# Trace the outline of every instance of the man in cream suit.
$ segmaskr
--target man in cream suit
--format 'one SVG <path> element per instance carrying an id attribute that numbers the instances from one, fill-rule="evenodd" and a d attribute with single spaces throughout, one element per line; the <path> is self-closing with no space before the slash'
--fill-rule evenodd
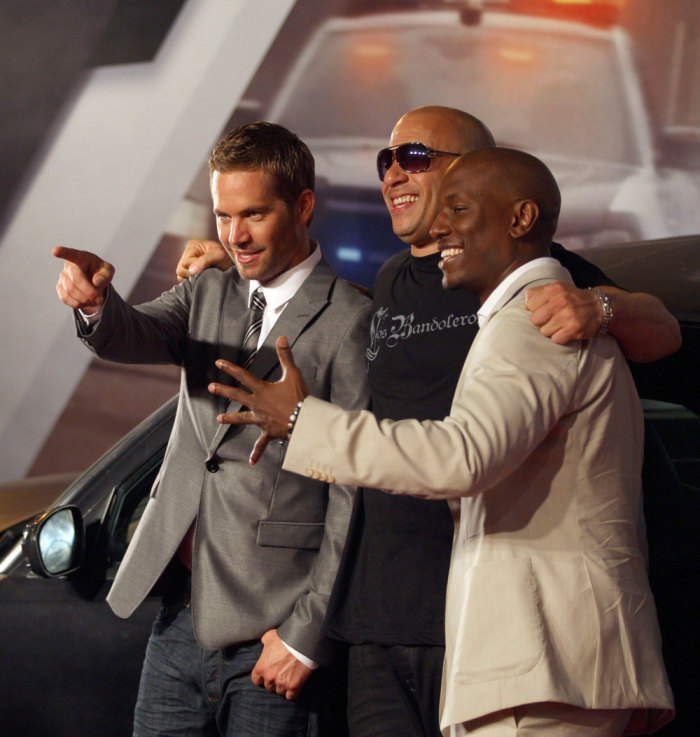
<path id="1" fill-rule="evenodd" d="M 284 340 L 278 342 L 286 379 L 273 385 L 256 380 L 234 366 L 226 370 L 252 390 L 247 411 L 224 419 L 236 424 L 255 422 L 264 429 L 255 457 L 271 437 L 291 436 L 284 468 L 318 479 L 371 486 L 433 499 L 461 497 L 447 593 L 441 725 L 444 735 L 486 737 L 610 737 L 651 732 L 672 718 L 673 702 L 663 665 L 655 607 L 647 580 L 640 482 L 643 429 L 641 410 L 627 366 L 615 341 L 606 335 L 561 346 L 543 336 L 531 322 L 525 306 L 525 292 L 531 287 L 570 277 L 548 254 L 559 211 L 559 191 L 544 164 L 523 152 L 494 148 L 466 154 L 450 167 L 440 190 L 441 212 L 432 229 L 441 251 L 444 287 L 468 289 L 478 295 L 480 329 L 463 368 L 449 417 L 442 421 L 378 421 L 370 412 L 346 412 L 312 396 L 297 405 L 309 392 Z M 242 391 L 216 384 L 210 390 L 235 399 Z"/>
<path id="2" fill-rule="evenodd" d="M 223 378 L 214 363 L 221 357 L 248 363 L 255 376 L 270 378 L 280 375 L 273 339 L 283 332 L 292 342 L 314 393 L 348 408 L 364 407 L 367 395 L 363 348 L 368 325 L 369 299 L 337 277 L 307 234 L 314 203 L 314 163 L 306 145 L 281 126 L 259 123 L 235 129 L 216 146 L 210 158 L 211 189 L 219 237 L 237 267 L 226 272 L 210 270 L 139 307 L 129 307 L 110 285 L 113 268 L 92 254 L 60 248 L 53 253 L 67 260 L 57 288 L 62 300 L 77 311 L 79 337 L 100 357 L 125 362 L 171 362 L 182 366 L 182 382 L 175 424 L 160 473 L 140 523 L 109 594 L 109 603 L 118 616 L 129 617 L 167 568 L 171 584 L 149 642 L 135 716 L 135 735 L 248 735 L 252 737 L 315 734 L 314 696 L 320 679 L 311 672 L 331 655 L 321 629 L 346 532 L 353 496 L 352 488 L 301 478 L 281 470 L 283 445 L 254 468 L 246 460 L 255 433 L 252 428 L 231 428 L 217 423 L 217 415 L 228 407 L 206 391 L 209 382 Z M 249 320 L 249 305 L 265 310 Z M 258 303 L 260 290 L 267 305 Z"/>

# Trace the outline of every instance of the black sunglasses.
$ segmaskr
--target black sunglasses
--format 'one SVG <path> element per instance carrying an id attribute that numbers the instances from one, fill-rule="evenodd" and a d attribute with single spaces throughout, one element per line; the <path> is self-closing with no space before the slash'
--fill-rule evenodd
<path id="1" fill-rule="evenodd" d="M 461 154 L 432 149 L 419 142 L 414 142 L 381 149 L 377 156 L 377 169 L 380 181 L 383 181 L 387 172 L 395 160 L 402 170 L 408 173 L 417 173 L 427 171 L 430 166 L 431 159 L 436 156 L 457 156 Z"/>

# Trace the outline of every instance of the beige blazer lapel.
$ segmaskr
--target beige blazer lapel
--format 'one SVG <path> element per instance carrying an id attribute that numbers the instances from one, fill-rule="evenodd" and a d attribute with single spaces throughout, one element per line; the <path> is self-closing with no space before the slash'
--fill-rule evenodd
<path id="1" fill-rule="evenodd" d="M 523 289 L 537 286 L 541 283 L 549 283 L 554 279 L 563 281 L 572 282 L 571 276 L 568 270 L 561 265 L 552 263 L 539 266 L 524 273 L 510 285 L 497 302 L 490 314 L 488 320 L 521 293 Z"/>

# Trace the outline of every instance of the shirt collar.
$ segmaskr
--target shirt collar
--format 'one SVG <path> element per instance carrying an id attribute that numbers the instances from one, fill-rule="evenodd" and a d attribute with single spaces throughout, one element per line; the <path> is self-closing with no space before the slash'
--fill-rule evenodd
<path id="1" fill-rule="evenodd" d="M 550 257 L 542 257 L 531 260 L 519 267 L 504 278 L 491 293 L 481 306 L 477 313 L 479 328 L 483 325 L 493 313 L 498 302 L 512 284 L 521 276 L 525 273 L 540 266 L 556 264 L 560 263 L 555 259 Z"/>
<path id="2" fill-rule="evenodd" d="M 321 259 L 321 250 L 319 245 L 316 241 L 312 240 L 313 251 L 305 260 L 281 274 L 263 287 L 257 280 L 249 280 L 248 307 L 250 307 L 253 292 L 260 286 L 266 299 L 266 307 L 273 312 L 278 312 L 288 303 Z"/>

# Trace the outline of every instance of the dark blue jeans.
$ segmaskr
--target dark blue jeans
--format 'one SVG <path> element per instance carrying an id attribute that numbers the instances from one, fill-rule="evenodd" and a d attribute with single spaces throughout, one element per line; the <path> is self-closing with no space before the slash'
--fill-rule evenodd
<path id="1" fill-rule="evenodd" d="M 387 646 L 368 644 L 350 646 L 348 658 L 348 721 L 350 737 L 441 737 L 439 726 L 439 704 L 444 648 L 429 646 Z"/>
<path id="2" fill-rule="evenodd" d="M 301 698 L 292 702 L 253 683 L 250 674 L 262 651 L 262 644 L 257 640 L 215 651 L 203 650 L 195 640 L 190 606 L 163 608 L 152 629 L 143 666 L 134 720 L 134 737 L 318 737 L 317 715 L 312 703 L 314 696 L 314 675 L 306 682 Z"/>

